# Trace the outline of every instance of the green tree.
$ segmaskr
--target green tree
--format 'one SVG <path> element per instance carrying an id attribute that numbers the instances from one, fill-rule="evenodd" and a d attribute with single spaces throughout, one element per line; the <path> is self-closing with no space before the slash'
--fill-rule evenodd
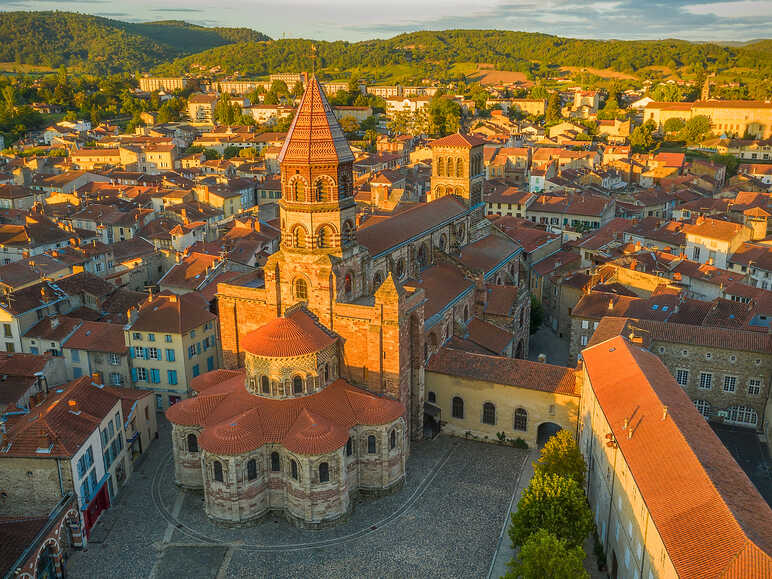
<path id="1" fill-rule="evenodd" d="M 241 148 L 238 154 L 239 157 L 242 158 L 254 159 L 259 157 L 259 153 L 255 147 L 247 147 L 245 148 Z"/>
<path id="2" fill-rule="evenodd" d="M 432 98 L 429 103 L 429 118 L 431 126 L 431 133 L 437 136 L 441 137 L 456 131 L 460 127 L 461 108 L 459 103 L 444 95 L 437 93 Z"/>
<path id="3" fill-rule="evenodd" d="M 240 148 L 232 145 L 228 146 L 224 149 L 223 156 L 224 159 L 230 159 L 237 156 L 240 152 Z"/>
<path id="4" fill-rule="evenodd" d="M 554 92 L 549 95 L 549 97 L 546 110 L 545 117 L 547 123 L 556 123 L 560 121 L 561 117 L 561 106 L 559 92 Z"/>
<path id="5" fill-rule="evenodd" d="M 536 99 L 546 99 L 549 97 L 549 93 L 545 87 L 539 84 L 533 86 L 529 94 L 529 98 Z"/>
<path id="6" fill-rule="evenodd" d="M 683 127 L 682 134 L 687 143 L 691 144 L 700 142 L 711 132 L 711 122 L 709 117 L 704 115 L 699 115 L 689 119 Z"/>
<path id="7" fill-rule="evenodd" d="M 544 318 L 544 312 L 543 307 L 536 297 L 532 295 L 531 298 L 530 321 L 530 334 L 534 334 L 542 325 Z"/>
<path id="8" fill-rule="evenodd" d="M 297 81 L 294 85 L 290 93 L 290 94 L 293 98 L 297 98 L 303 95 L 304 89 L 303 85 L 301 81 Z"/>
<path id="9" fill-rule="evenodd" d="M 14 86 L 9 84 L 2 88 L 2 94 L 3 106 L 5 111 L 8 115 L 12 115 L 14 113 L 16 101 L 16 90 Z"/>
<path id="10" fill-rule="evenodd" d="M 630 144 L 636 152 L 648 152 L 655 146 L 656 142 L 654 134 L 656 127 L 655 123 L 650 119 L 643 124 L 635 128 L 630 135 Z"/>
<path id="11" fill-rule="evenodd" d="M 684 127 L 686 123 L 683 118 L 673 117 L 666 120 L 663 125 L 663 128 L 666 133 L 675 133 L 681 131 Z"/>
<path id="12" fill-rule="evenodd" d="M 359 124 L 356 119 L 352 116 L 343 116 L 339 122 L 343 130 L 347 135 L 351 135 L 355 133 L 359 130 Z"/>
<path id="13" fill-rule="evenodd" d="M 584 492 L 574 479 L 558 475 L 535 471 L 529 485 L 523 492 L 516 511 L 511 515 L 512 523 L 509 529 L 509 534 L 513 547 L 521 546 L 537 529 L 544 529 L 565 540 L 572 547 L 581 545 L 593 528 L 593 519 Z"/>
<path id="14" fill-rule="evenodd" d="M 508 564 L 509 570 L 503 579 L 587 579 L 589 575 L 582 564 L 586 555 L 581 546 L 572 547 L 568 546 L 566 541 L 543 529 L 539 529 L 528 538 L 522 546 L 516 559 L 512 559 Z"/>
<path id="15" fill-rule="evenodd" d="M 539 459 L 534 464 L 535 470 L 543 474 L 553 474 L 571 478 L 577 482 L 582 489 L 585 482 L 586 463 L 583 456 L 573 435 L 567 430 L 561 430 L 549 439 L 541 451 Z"/>
<path id="16" fill-rule="evenodd" d="M 202 151 L 207 161 L 208 160 L 216 160 L 221 158 L 220 154 L 217 150 L 209 148 L 207 148 Z"/>

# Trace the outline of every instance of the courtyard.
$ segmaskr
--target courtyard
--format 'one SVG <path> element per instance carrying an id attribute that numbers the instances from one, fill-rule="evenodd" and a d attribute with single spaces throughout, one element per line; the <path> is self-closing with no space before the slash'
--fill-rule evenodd
<path id="1" fill-rule="evenodd" d="M 412 445 L 405 485 L 398 493 L 384 498 L 357 502 L 349 519 L 334 528 L 314 531 L 295 528 L 278 515 L 270 515 L 252 528 L 224 528 L 210 522 L 203 513 L 203 494 L 179 490 L 174 484 L 168 422 L 161 420 L 159 437 L 112 507 L 105 512 L 92 533 L 87 550 L 74 553 L 66 563 L 68 574 L 77 577 L 104 577 L 108 576 L 165 578 L 264 577 L 487 577 L 519 474 L 525 466 L 527 451 L 444 436 Z"/>

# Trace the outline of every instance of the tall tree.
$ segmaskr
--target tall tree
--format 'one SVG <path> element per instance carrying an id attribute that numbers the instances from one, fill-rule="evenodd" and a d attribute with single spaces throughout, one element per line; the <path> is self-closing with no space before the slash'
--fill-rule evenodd
<path id="1" fill-rule="evenodd" d="M 570 431 L 563 429 L 548 440 L 541 451 L 540 456 L 534 466 L 535 470 L 543 474 L 553 474 L 568 477 L 574 479 L 580 487 L 583 487 L 585 480 L 586 464 L 583 456 L 574 437 Z"/>
<path id="2" fill-rule="evenodd" d="M 571 547 L 567 545 L 566 541 L 543 529 L 539 529 L 528 538 L 522 546 L 516 559 L 512 559 L 508 564 L 509 570 L 503 579 L 588 579 L 589 575 L 583 565 L 586 554 L 581 546 Z"/>
<path id="3" fill-rule="evenodd" d="M 536 471 L 529 485 L 523 492 L 516 511 L 511 517 L 512 523 L 509 529 L 509 535 L 514 547 L 523 545 L 531 535 L 539 529 L 544 529 L 565 540 L 570 547 L 580 546 L 593 528 L 592 516 L 583 491 L 574 479 Z"/>
<path id="4" fill-rule="evenodd" d="M 561 117 L 561 106 L 560 97 L 558 92 L 554 92 L 550 94 L 547 104 L 545 119 L 547 123 L 555 123 L 560 121 Z"/>

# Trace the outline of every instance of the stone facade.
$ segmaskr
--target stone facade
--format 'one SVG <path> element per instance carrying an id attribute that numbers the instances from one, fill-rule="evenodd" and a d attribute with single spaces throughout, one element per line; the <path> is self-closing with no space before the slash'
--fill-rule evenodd
<path id="1" fill-rule="evenodd" d="M 427 201 L 432 201 L 447 195 L 455 195 L 466 200 L 469 206 L 475 207 L 483 201 L 482 197 L 483 185 L 485 177 L 485 169 L 483 159 L 483 144 L 474 138 L 467 137 L 457 133 L 431 143 L 432 153 L 432 168 L 431 189 L 427 196 Z"/>
<path id="2" fill-rule="evenodd" d="M 62 498 L 62 490 L 74 492 L 70 463 L 68 459 L 11 457 L 2 459 L 2 468 L 0 468 L 0 490 L 4 493 L 0 495 L 0 515 L 10 517 L 48 514 L 51 510 Z"/>

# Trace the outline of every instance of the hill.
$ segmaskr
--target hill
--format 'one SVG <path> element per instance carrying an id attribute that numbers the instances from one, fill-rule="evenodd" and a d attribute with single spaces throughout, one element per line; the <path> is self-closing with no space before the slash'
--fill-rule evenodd
<path id="1" fill-rule="evenodd" d="M 43 12 L 0 12 L 0 62 L 47 66 L 55 68 L 62 65 L 71 66 L 92 73 L 110 73 L 148 69 L 175 58 L 236 42 L 250 42 L 270 40 L 267 36 L 246 28 L 207 28 L 179 21 L 165 21 L 141 23 L 130 23 L 77 13 L 47 11 Z"/>
<path id="2" fill-rule="evenodd" d="M 355 42 L 314 42 L 318 51 L 318 68 L 331 73 L 356 70 L 370 72 L 375 68 L 406 67 L 416 79 L 428 74 L 441 79 L 447 75 L 451 65 L 458 62 L 487 63 L 499 70 L 520 71 L 536 77 L 548 75 L 560 66 L 583 67 L 633 74 L 647 67 L 658 66 L 676 69 L 704 65 L 707 71 L 718 71 L 743 66 L 759 76 L 772 74 L 772 55 L 755 45 L 744 47 L 695 43 L 678 40 L 636 41 L 572 39 L 537 33 L 491 30 L 448 30 L 444 31 L 423 31 L 398 35 L 390 39 Z M 179 74 L 198 65 L 205 67 L 220 65 L 227 73 L 236 71 L 248 75 L 262 75 L 275 71 L 294 71 L 310 68 L 310 40 L 287 39 L 266 43 L 249 42 L 217 47 L 158 67 L 158 71 Z"/>

